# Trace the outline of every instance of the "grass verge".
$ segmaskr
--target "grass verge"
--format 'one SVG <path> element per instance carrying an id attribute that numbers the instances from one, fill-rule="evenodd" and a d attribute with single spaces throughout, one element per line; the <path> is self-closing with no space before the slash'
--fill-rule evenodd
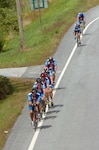
<path id="1" fill-rule="evenodd" d="M 17 117 L 21 114 L 21 110 L 22 110 L 27 101 L 26 96 L 28 92 L 30 92 L 32 85 L 34 81 L 29 79 L 24 79 L 10 78 L 10 82 L 11 82 L 14 88 L 14 90 L 13 94 L 8 96 L 6 99 L 2 100 L 0 100 L 0 150 L 2 150 L 2 148 L 8 136 L 9 135 L 3 132 L 7 131 L 10 132 L 10 129 L 13 125 Z"/>

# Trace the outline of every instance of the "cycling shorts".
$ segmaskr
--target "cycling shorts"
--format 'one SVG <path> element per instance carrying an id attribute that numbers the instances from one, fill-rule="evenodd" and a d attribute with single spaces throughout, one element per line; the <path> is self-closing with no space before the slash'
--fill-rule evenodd
<path id="1" fill-rule="evenodd" d="M 76 30 L 73 32 L 77 33 L 81 33 L 81 31 L 80 30 L 76 31 Z"/>
<path id="2" fill-rule="evenodd" d="M 34 112 L 34 107 L 30 105 L 29 106 L 29 110 L 33 110 Z"/>

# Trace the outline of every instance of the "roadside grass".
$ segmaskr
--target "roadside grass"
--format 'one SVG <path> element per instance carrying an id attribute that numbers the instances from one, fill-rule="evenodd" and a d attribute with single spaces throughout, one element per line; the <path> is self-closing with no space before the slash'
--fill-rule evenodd
<path id="1" fill-rule="evenodd" d="M 45 60 L 49 55 L 53 55 L 55 52 L 60 41 L 64 34 L 69 28 L 76 20 L 77 13 L 81 11 L 85 12 L 88 9 L 98 4 L 99 4 L 99 1 L 97 0 L 70 0 L 68 1 L 64 0 L 56 1 L 58 0 L 53 0 L 50 4 L 49 2 L 49 7 L 46 9 L 42 9 L 41 12 L 42 26 L 42 30 L 40 30 L 40 22 L 39 17 L 33 22 L 26 26 L 24 26 L 24 33 L 25 49 L 22 51 L 20 51 L 20 45 L 19 34 L 13 36 L 15 37 L 6 43 L 8 44 L 6 44 L 8 48 L 9 49 L 4 52 L 0 53 L 0 68 L 13 67 L 30 66 L 43 64 Z M 38 13 L 37 10 L 36 13 Z"/>
<path id="2" fill-rule="evenodd" d="M 27 103 L 27 93 L 29 93 L 31 89 L 32 85 L 34 81 L 31 79 L 24 79 L 10 78 L 10 82 L 12 83 L 14 90 L 13 94 L 8 96 L 6 99 L 2 100 L 0 100 L 0 150 L 2 150 L 2 148 L 9 134 L 10 130 L 18 116 L 21 114 L 21 111 L 26 103 Z M 4 131 L 8 131 L 8 134 L 4 133 Z"/>

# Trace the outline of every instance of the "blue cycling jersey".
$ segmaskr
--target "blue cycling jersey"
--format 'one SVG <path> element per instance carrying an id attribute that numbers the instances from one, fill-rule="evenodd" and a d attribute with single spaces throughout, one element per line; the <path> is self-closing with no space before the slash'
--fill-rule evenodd
<path id="1" fill-rule="evenodd" d="M 80 25 L 78 24 L 74 24 L 73 31 L 76 32 L 80 31 Z"/>
<path id="2" fill-rule="evenodd" d="M 32 95 L 32 93 L 29 93 L 27 96 L 27 101 L 32 103 L 33 104 L 37 102 L 41 103 L 41 95 L 38 93 L 37 92 L 35 96 Z M 29 106 L 29 110 L 34 110 L 34 106 L 30 105 Z"/>
<path id="3" fill-rule="evenodd" d="M 32 93 L 29 93 L 27 96 L 27 100 L 28 102 L 32 102 L 33 104 Z M 36 101 L 40 100 L 40 94 L 38 93 L 36 93 L 35 100 Z"/>
<path id="4" fill-rule="evenodd" d="M 47 67 L 50 63 L 50 62 L 48 58 L 45 62 L 45 66 Z M 53 65 L 56 66 L 57 64 L 57 63 L 55 59 L 53 59 Z"/>

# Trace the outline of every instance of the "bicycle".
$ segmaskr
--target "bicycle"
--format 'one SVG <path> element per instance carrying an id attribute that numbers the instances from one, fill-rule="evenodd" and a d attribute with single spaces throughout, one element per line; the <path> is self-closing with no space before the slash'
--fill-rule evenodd
<path id="1" fill-rule="evenodd" d="M 41 116 L 38 116 L 38 112 L 36 108 L 36 105 L 34 108 L 34 127 L 35 131 L 36 131 L 38 124 L 38 123 L 41 119 Z M 40 113 L 40 115 L 41 115 L 41 114 Z"/>
<path id="2" fill-rule="evenodd" d="M 78 32 L 76 32 L 76 38 L 77 46 L 78 48 L 81 44 L 81 43 L 78 38 Z"/>

